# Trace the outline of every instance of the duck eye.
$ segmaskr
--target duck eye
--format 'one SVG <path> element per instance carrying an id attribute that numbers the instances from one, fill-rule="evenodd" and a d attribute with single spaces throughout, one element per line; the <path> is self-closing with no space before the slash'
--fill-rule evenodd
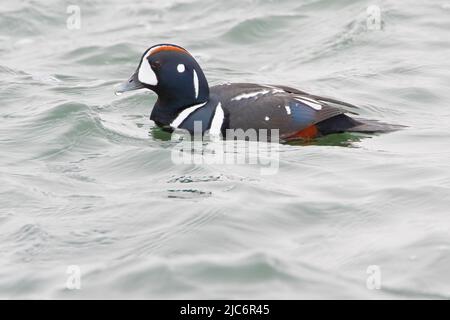
<path id="1" fill-rule="evenodd" d="M 159 61 L 153 61 L 151 62 L 150 63 L 150 67 L 151 65 L 152 69 L 159 69 L 161 66 L 161 62 Z"/>

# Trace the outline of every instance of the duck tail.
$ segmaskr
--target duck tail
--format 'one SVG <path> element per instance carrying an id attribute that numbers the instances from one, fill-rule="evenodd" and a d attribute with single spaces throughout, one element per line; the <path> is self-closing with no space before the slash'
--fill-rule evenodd
<path id="1" fill-rule="evenodd" d="M 396 131 L 405 128 L 405 126 L 385 123 L 377 120 L 371 120 L 358 118 L 353 120 L 357 123 L 346 131 L 350 132 L 371 133 L 386 133 Z"/>
<path id="2" fill-rule="evenodd" d="M 385 133 L 394 131 L 399 130 L 406 127 L 399 125 L 394 125 L 381 122 L 376 120 L 372 120 L 357 118 L 353 118 L 348 116 L 344 114 L 341 114 L 325 120 L 315 125 L 319 132 L 323 135 L 337 133 L 347 132 L 372 133 Z"/>

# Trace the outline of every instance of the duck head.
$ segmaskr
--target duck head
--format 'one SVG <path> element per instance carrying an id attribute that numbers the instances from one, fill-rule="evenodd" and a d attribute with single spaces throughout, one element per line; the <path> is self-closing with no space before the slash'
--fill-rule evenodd
<path id="1" fill-rule="evenodd" d="M 152 112 L 150 119 L 155 121 L 159 125 L 169 125 L 172 120 L 184 109 L 194 105 L 207 102 L 209 97 L 209 86 L 205 76 L 202 70 L 197 62 L 187 50 L 179 46 L 171 44 L 160 44 L 149 48 L 144 53 L 140 60 L 136 70 L 127 81 L 120 85 L 116 90 L 116 94 L 139 89 L 148 89 L 153 91 L 158 95 L 158 99 Z"/>

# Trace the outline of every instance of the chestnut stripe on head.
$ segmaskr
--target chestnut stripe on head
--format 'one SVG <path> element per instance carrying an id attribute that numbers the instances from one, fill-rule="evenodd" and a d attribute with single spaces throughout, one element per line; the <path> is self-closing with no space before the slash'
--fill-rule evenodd
<path id="1" fill-rule="evenodd" d="M 189 52 L 184 49 L 180 47 L 169 45 L 160 45 L 162 46 L 157 46 L 149 50 L 148 54 L 145 56 L 149 56 L 156 53 L 163 51 L 177 51 L 182 53 L 189 54 Z"/>

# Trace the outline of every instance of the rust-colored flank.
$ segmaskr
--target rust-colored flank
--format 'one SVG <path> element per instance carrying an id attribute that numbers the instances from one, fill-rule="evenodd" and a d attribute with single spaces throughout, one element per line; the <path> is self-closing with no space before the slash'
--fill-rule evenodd
<path id="1" fill-rule="evenodd" d="M 318 131 L 317 127 L 314 125 L 312 125 L 300 131 L 293 135 L 293 137 L 299 137 L 305 139 L 312 139 L 317 137 L 319 132 Z"/>

